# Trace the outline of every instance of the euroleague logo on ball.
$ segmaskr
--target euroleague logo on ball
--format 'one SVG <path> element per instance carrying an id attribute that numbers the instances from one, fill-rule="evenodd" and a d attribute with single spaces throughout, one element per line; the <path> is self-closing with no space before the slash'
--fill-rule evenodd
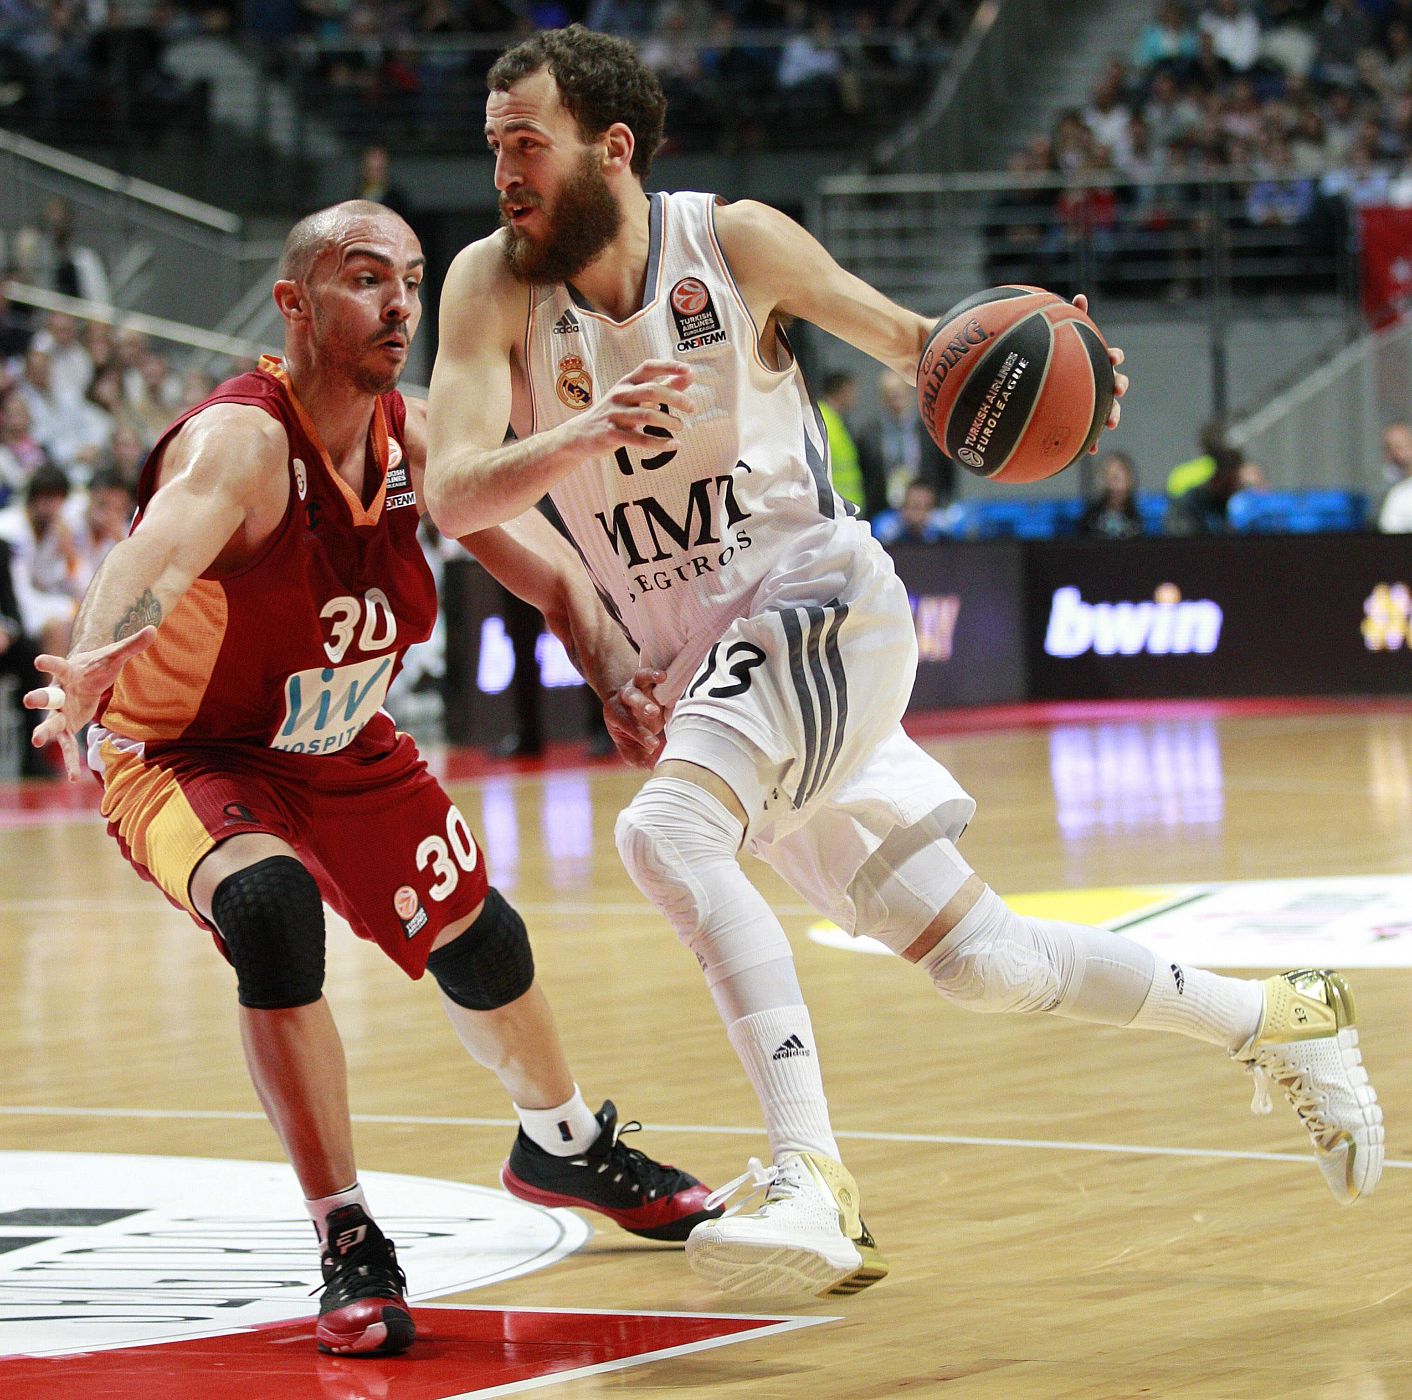
<path id="1" fill-rule="evenodd" d="M 985 460 L 981 453 L 967 446 L 963 446 L 957 449 L 956 455 L 961 462 L 972 469 L 980 470 L 985 467 Z"/>
<path id="2" fill-rule="evenodd" d="M 694 316 L 700 314 L 707 307 L 710 299 L 708 289 L 699 279 L 688 277 L 677 282 L 671 291 L 670 298 L 673 309 L 683 316 Z"/>

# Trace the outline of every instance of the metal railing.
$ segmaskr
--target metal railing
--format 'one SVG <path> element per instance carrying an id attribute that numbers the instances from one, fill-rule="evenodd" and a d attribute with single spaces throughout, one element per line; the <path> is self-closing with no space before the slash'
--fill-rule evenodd
<path id="1" fill-rule="evenodd" d="M 12 240 L 22 228 L 38 226 L 46 202 L 59 197 L 74 210 L 74 243 L 94 250 L 107 272 L 111 298 L 119 306 L 157 316 L 214 324 L 246 289 L 252 276 L 263 272 L 269 251 L 263 246 L 248 248 L 242 236 L 242 221 L 233 214 L 50 147 L 13 132 L 0 130 L 0 231 Z"/>
<path id="2" fill-rule="evenodd" d="M 277 345 L 271 341 L 223 334 L 169 319 L 68 295 L 21 283 L 9 282 L 4 289 L 11 302 L 45 311 L 65 312 L 83 321 L 92 321 L 119 329 L 137 331 L 149 337 L 192 352 L 193 367 L 215 371 L 222 359 L 253 359 L 267 353 L 279 353 Z"/>
<path id="3" fill-rule="evenodd" d="M 1169 175 L 1140 180 L 1102 170 L 1069 177 L 972 174 L 832 177 L 821 182 L 813 208 L 813 228 L 841 263 L 888 294 L 922 312 L 938 313 L 981 285 L 1019 282 L 1043 285 L 1060 292 L 1106 290 L 1120 296 L 1158 300 L 1175 307 L 1243 294 L 1288 296 L 1316 292 L 1351 301 L 1355 281 L 1347 208 L 1338 196 L 1320 194 L 1318 177 L 1275 178 L 1255 172 L 1184 178 Z"/>
<path id="4" fill-rule="evenodd" d="M 1375 497 L 1387 489 L 1379 471 L 1383 456 L 1379 435 L 1390 421 L 1412 419 L 1412 322 L 1404 322 L 1362 337 L 1331 356 L 1322 365 L 1233 425 L 1232 440 L 1253 460 L 1342 464 L 1346 483 Z"/>

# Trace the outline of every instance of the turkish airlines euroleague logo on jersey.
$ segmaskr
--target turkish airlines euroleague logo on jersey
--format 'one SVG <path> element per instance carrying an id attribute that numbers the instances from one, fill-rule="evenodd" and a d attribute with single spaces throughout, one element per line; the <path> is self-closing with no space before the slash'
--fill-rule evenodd
<path id="1" fill-rule="evenodd" d="M 727 337 L 721 326 L 709 289 L 699 278 L 687 277 L 679 280 L 670 291 L 669 302 L 679 338 L 676 348 L 678 353 L 702 348 L 706 346 L 725 342 Z"/>

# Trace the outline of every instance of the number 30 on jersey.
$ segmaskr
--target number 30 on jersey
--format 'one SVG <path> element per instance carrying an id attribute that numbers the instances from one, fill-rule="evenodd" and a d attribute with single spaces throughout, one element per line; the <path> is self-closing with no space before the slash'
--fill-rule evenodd
<path id="1" fill-rule="evenodd" d="M 466 820 L 453 804 L 447 811 L 445 837 L 439 834 L 428 835 L 417 847 L 415 858 L 417 868 L 422 871 L 429 870 L 435 878 L 427 892 L 430 899 L 442 902 L 457 888 L 462 872 L 469 874 L 476 869 L 479 859 L 477 847 Z"/>

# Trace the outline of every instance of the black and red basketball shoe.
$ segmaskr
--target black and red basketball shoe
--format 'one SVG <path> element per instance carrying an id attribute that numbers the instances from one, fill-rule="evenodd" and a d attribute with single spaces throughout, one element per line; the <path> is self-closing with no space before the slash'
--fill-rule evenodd
<path id="1" fill-rule="evenodd" d="M 316 1334 L 319 1351 L 335 1355 L 386 1356 L 404 1352 L 414 1341 L 415 1326 L 405 1301 L 406 1278 L 396 1260 L 395 1248 L 360 1206 L 352 1203 L 331 1212 L 326 1223 L 327 1243 L 321 1262 L 324 1285 Z"/>
<path id="2" fill-rule="evenodd" d="M 684 1242 L 696 1224 L 720 1215 L 723 1207 L 705 1205 L 709 1189 L 690 1175 L 624 1144 L 621 1138 L 642 1128 L 635 1120 L 618 1127 L 616 1105 L 607 1100 L 595 1115 L 602 1128 L 596 1140 L 581 1154 L 564 1158 L 544 1151 L 520 1129 L 509 1157 L 501 1168 L 501 1183 L 511 1195 L 540 1205 L 586 1209 L 602 1213 L 630 1232 L 649 1239 Z"/>

